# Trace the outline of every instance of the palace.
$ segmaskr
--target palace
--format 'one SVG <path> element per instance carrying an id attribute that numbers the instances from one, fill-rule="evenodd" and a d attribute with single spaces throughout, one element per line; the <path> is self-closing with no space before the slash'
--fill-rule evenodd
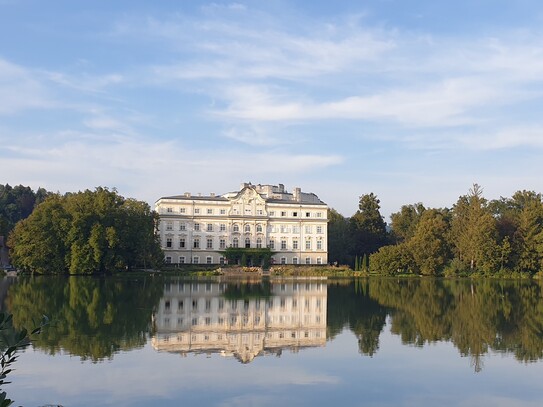
<path id="1" fill-rule="evenodd" d="M 179 196 L 163 197 L 156 202 L 155 207 L 160 217 L 159 232 L 166 263 L 224 264 L 225 260 L 221 252 L 228 248 L 253 249 L 269 248 L 273 254 L 271 260 L 273 264 L 327 264 L 327 205 L 314 194 L 302 192 L 300 188 L 294 188 L 292 194 L 286 191 L 284 185 L 254 185 L 250 183 L 243 183 L 239 191 L 232 192 L 219 196 L 212 194 L 208 196 L 185 194 Z"/>

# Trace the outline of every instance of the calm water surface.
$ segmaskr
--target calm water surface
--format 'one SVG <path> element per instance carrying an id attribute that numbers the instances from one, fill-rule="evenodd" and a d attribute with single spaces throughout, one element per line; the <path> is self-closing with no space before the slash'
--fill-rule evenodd
<path id="1" fill-rule="evenodd" d="M 17 325 L 29 327 L 45 313 L 54 321 L 20 357 L 5 389 L 17 405 L 32 406 L 55 404 L 66 406 L 136 406 L 159 405 L 241 406 L 320 405 L 364 406 L 543 406 L 543 304 L 540 283 L 512 281 L 486 281 L 372 278 L 368 280 L 276 280 L 259 282 L 188 280 L 158 277 L 136 278 L 70 278 L 6 279 L 0 282 L 3 307 L 13 313 Z"/>

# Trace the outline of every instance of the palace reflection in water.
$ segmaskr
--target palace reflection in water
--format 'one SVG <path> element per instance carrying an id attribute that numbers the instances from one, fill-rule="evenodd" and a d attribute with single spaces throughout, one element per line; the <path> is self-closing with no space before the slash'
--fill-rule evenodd
<path id="1" fill-rule="evenodd" d="M 152 339 L 152 346 L 159 351 L 178 352 L 182 354 L 193 353 L 219 353 L 224 356 L 233 356 L 243 363 L 248 363 L 258 356 L 269 354 L 280 355 L 283 349 L 295 351 L 305 347 L 325 346 L 326 340 L 327 314 L 327 286 L 325 282 L 317 281 L 269 283 L 264 292 L 251 292 L 255 288 L 263 289 L 261 285 L 254 286 L 248 283 L 229 284 L 210 282 L 196 282 L 176 281 L 165 283 L 163 296 L 153 317 L 155 333 Z"/>

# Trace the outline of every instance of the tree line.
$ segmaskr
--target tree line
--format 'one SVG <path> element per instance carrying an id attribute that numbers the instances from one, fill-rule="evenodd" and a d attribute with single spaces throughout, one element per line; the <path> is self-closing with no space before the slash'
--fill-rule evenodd
<path id="1" fill-rule="evenodd" d="M 329 216 L 329 259 L 333 262 L 355 265 L 372 273 L 390 275 L 407 274 L 430 275 L 505 275 L 532 276 L 543 270 L 543 202 L 541 194 L 531 191 L 518 191 L 511 197 L 488 201 L 484 198 L 482 188 L 475 183 L 467 194 L 460 197 L 451 208 L 427 208 L 421 203 L 405 205 L 397 212 L 392 214 L 390 228 L 385 222 L 379 211 L 379 201 L 374 194 L 363 195 L 360 199 L 358 211 L 350 218 L 345 218 L 332 209 Z M 360 262 L 359 258 L 368 258 L 367 262 Z"/>
<path id="2" fill-rule="evenodd" d="M 5 231 L 9 233 L 8 242 L 12 264 L 22 270 L 40 273 L 51 273 L 90 274 L 132 269 L 136 267 L 156 267 L 162 263 L 163 254 L 155 231 L 158 223 L 158 215 L 144 202 L 120 196 L 115 190 L 99 187 L 94 190 L 64 194 L 41 192 L 35 194 L 23 187 L 18 199 L 13 204 L 1 205 L 3 215 Z"/>

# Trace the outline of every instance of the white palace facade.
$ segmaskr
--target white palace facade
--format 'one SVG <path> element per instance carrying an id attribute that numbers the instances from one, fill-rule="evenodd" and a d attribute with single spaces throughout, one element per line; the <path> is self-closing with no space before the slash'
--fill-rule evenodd
<path id="1" fill-rule="evenodd" d="M 160 217 L 159 232 L 166 263 L 187 264 L 222 264 L 226 261 L 220 253 L 228 247 L 239 248 L 270 248 L 273 253 L 272 260 L 273 264 L 327 264 L 327 205 L 314 194 L 302 192 L 300 188 L 294 188 L 292 194 L 286 191 L 284 185 L 254 185 L 250 183 L 243 183 L 240 190 L 219 196 L 212 194 L 208 196 L 185 194 L 177 196 L 163 197 L 156 202 L 155 208 Z"/>

